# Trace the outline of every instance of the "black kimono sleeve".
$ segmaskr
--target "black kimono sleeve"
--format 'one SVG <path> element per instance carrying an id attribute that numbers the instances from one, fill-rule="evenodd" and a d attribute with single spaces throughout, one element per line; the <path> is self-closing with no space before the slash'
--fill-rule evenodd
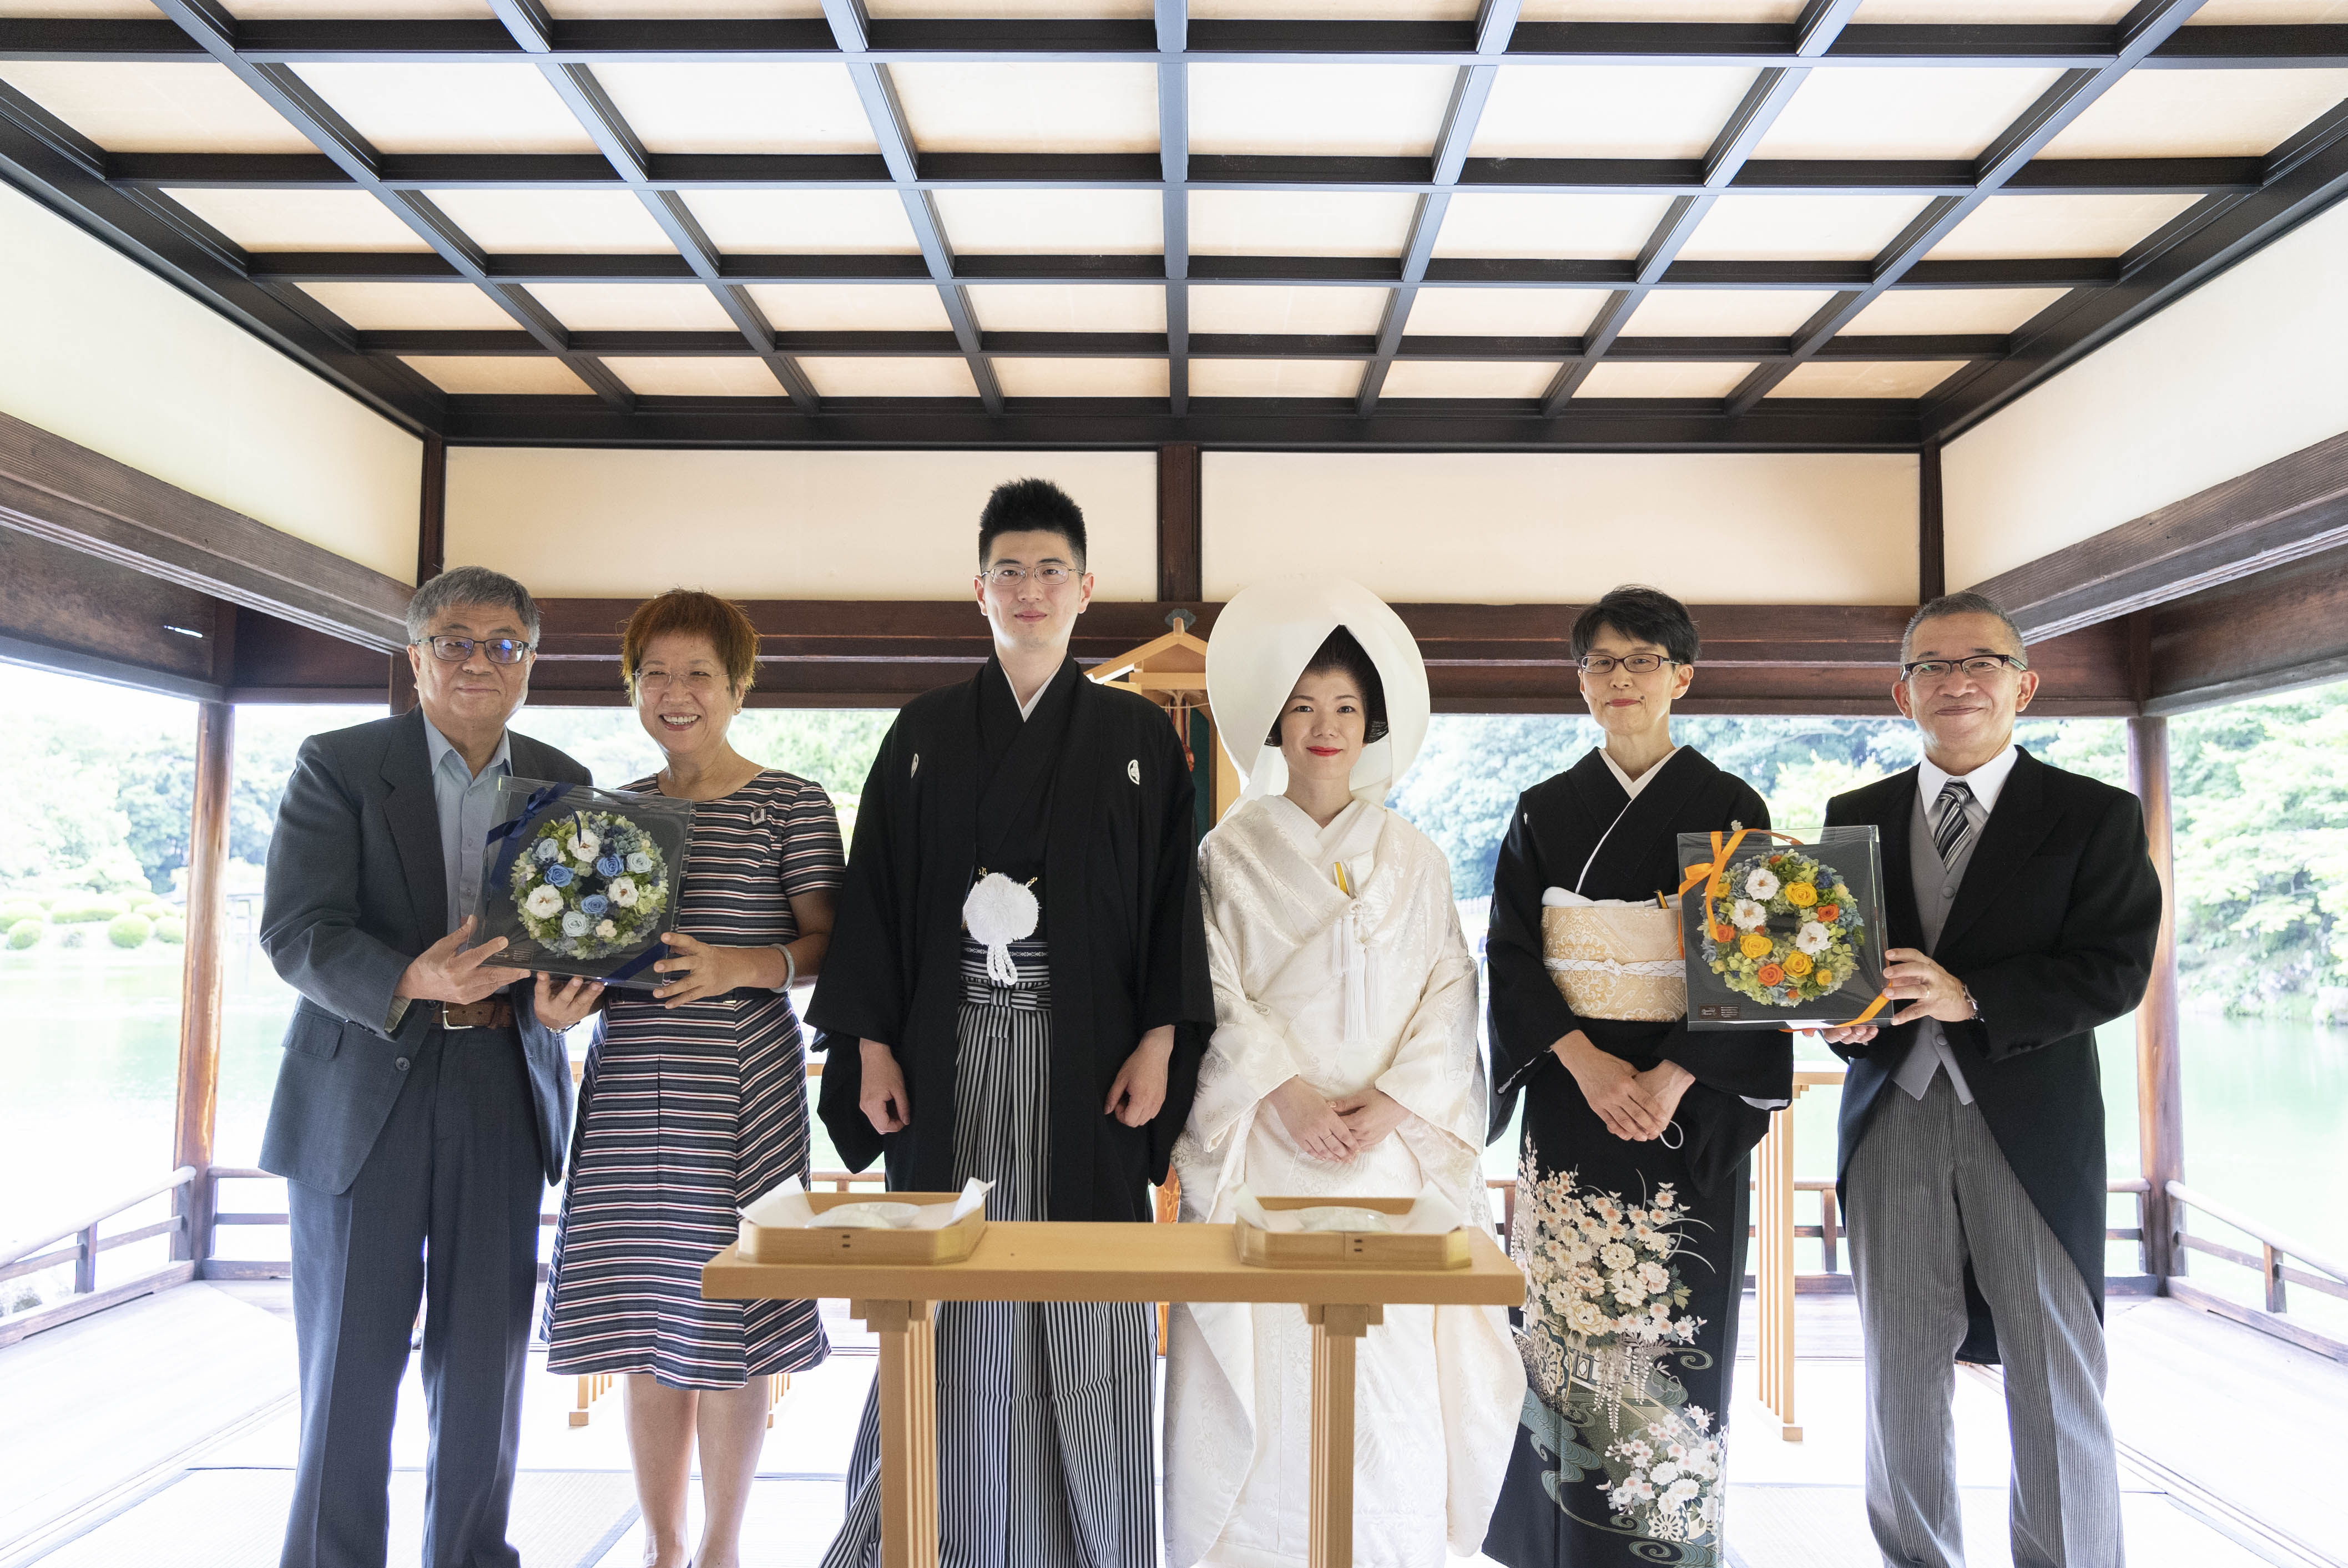
<path id="1" fill-rule="evenodd" d="M 1491 1116 L 1488 1137 L 1498 1138 L 1510 1121 L 1517 1094 L 1545 1065 L 1554 1063 L 1553 1042 L 1584 1026 L 1546 969 L 1542 932 L 1542 896 L 1551 883 L 1532 829 L 1533 791 L 1520 795 L 1496 861 L 1486 956 L 1488 975 Z"/>
<path id="2" fill-rule="evenodd" d="M 895 787 L 902 717 L 884 737 L 861 795 L 830 943 L 807 1015 L 826 1059 L 818 1095 L 818 1113 L 848 1170 L 861 1171 L 883 1153 L 882 1136 L 860 1109 L 861 1069 L 860 1040 L 867 1037 L 894 1047 L 901 1041 L 910 995 L 902 942 L 904 902 L 911 890 L 899 872 L 908 847 L 896 842 L 901 827 Z"/>
<path id="3" fill-rule="evenodd" d="M 1138 998 L 1138 1021 L 1141 1033 L 1166 1025 L 1176 1026 L 1164 1104 L 1149 1129 L 1152 1180 L 1162 1184 L 1174 1143 L 1186 1122 L 1215 1018 L 1198 870 L 1195 786 L 1186 755 L 1169 725 L 1155 725 L 1156 775 L 1168 781 L 1159 811 L 1149 886 L 1144 891 L 1147 909 Z"/>

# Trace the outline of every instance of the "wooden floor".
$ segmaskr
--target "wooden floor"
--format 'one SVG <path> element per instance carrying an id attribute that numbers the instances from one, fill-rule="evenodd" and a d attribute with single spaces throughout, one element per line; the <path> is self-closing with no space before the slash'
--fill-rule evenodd
<path id="1" fill-rule="evenodd" d="M 267 1568 L 275 1562 L 295 1440 L 293 1340 L 283 1286 L 189 1286 L 0 1349 L 0 1568 L 99 1568 L 167 1563 L 177 1568 Z M 2348 1368 L 2171 1301 L 2114 1302 L 2111 1406 L 2124 1448 L 2125 1509 L 2131 1568 L 2343 1568 L 2348 1560 L 2335 1501 L 2348 1446 Z M 1862 1503 L 1859 1340 L 1850 1297 L 1803 1296 L 1798 1305 L 1800 1444 L 1779 1441 L 1769 1414 L 1742 1397 L 1732 1413 L 1728 1540 L 1731 1568 L 1876 1568 Z M 567 1423 L 576 1380 L 537 1373 L 529 1381 L 512 1537 L 529 1568 L 633 1568 L 641 1559 L 640 1530 L 615 1393 L 582 1429 Z M 765 1568 L 813 1568 L 837 1523 L 849 1444 L 874 1362 L 869 1339 L 832 1305 L 833 1360 L 796 1380 L 768 1442 L 746 1532 L 745 1563 Z M 2002 1395 L 1993 1375 L 1960 1377 L 1956 1414 L 1971 1568 L 2009 1568 L 2003 1522 L 2007 1471 Z M 425 1435 L 422 1400 L 412 1370 L 394 1441 L 392 1564 L 417 1563 Z"/>

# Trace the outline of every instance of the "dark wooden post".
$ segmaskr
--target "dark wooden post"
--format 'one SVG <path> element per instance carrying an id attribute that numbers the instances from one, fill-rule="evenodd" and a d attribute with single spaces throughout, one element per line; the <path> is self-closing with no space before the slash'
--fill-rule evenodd
<path id="1" fill-rule="evenodd" d="M 1920 453 L 1918 603 L 1926 603 L 1947 592 L 1941 476 L 1941 446 L 1937 440 L 1925 443 Z"/>
<path id="2" fill-rule="evenodd" d="M 1202 599 L 1202 511 L 1200 448 L 1194 444 L 1162 446 L 1159 451 L 1159 583 L 1158 597 L 1161 602 L 1196 602 Z"/>
<path id="3" fill-rule="evenodd" d="M 2163 717 L 2140 716 L 2128 719 L 2130 784 L 2142 803 L 2150 851 L 2163 890 L 2163 913 L 2151 979 L 2137 1013 L 2139 1132 L 2142 1173 L 2151 1187 L 2143 1203 L 2143 1249 L 2147 1272 L 2159 1278 L 2184 1273 L 2185 1252 L 2175 1245 L 2175 1206 L 2168 1194 L 2167 1183 L 2182 1180 L 2178 1001 L 2175 946 L 2176 913 L 2172 816 L 2167 723 Z"/>
<path id="4" fill-rule="evenodd" d="M 174 1244 L 174 1259 L 205 1259 L 211 1250 L 213 1196 L 209 1173 L 213 1159 L 221 1035 L 221 990 L 227 927 L 224 878 L 228 856 L 235 709 L 226 702 L 199 704 L 194 794 L 190 846 L 182 999 L 173 1166 L 193 1166 L 196 1179 L 180 1192 L 180 1206 L 186 1224 Z"/>

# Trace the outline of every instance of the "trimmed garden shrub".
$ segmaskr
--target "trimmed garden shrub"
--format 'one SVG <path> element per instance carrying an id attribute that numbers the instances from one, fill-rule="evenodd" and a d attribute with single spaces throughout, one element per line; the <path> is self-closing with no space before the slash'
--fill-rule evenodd
<path id="1" fill-rule="evenodd" d="M 152 935 L 153 924 L 142 916 L 125 912 L 112 920 L 108 927 L 108 938 L 116 948 L 127 949 L 136 948 L 145 944 Z"/>
<path id="2" fill-rule="evenodd" d="M 6 934 L 7 947 L 13 950 L 25 950 L 39 944 L 46 934 L 47 927 L 46 922 L 38 918 L 24 918 L 16 921 L 8 927 Z"/>
<path id="3" fill-rule="evenodd" d="M 46 917 L 46 909 L 40 903 L 28 897 L 13 897 L 0 900 L 0 929 L 11 928 L 16 922 L 26 919 L 39 920 Z"/>
<path id="4" fill-rule="evenodd" d="M 67 895 L 60 897 L 50 911 L 50 919 L 61 924 L 88 924 L 109 922 L 129 912 L 128 904 L 112 897 L 88 895 Z"/>
<path id="5" fill-rule="evenodd" d="M 179 917 L 168 915 L 154 921 L 153 938 L 158 942 L 172 945 L 180 945 L 185 942 L 185 923 Z"/>

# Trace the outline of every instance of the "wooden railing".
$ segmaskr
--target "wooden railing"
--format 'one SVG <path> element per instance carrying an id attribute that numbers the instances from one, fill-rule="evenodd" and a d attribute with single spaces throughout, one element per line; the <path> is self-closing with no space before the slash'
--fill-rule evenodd
<path id="1" fill-rule="evenodd" d="M 187 1230 L 189 1207 L 182 1190 L 191 1190 L 199 1173 L 191 1166 L 181 1166 L 160 1183 L 149 1183 L 113 1199 L 69 1225 L 0 1251 L 0 1283 L 48 1271 L 70 1262 L 74 1267 L 72 1292 L 67 1298 L 0 1320 L 0 1347 L 12 1344 L 25 1337 L 195 1277 L 199 1267 L 192 1260 L 179 1260 L 101 1290 L 98 1283 L 100 1255 L 144 1240 L 181 1235 Z M 101 1225 L 117 1215 L 167 1194 L 175 1195 L 175 1212 L 167 1218 L 110 1235 L 101 1235 Z"/>
<path id="2" fill-rule="evenodd" d="M 2166 1281 L 2169 1295 L 2341 1361 L 2348 1361 L 2348 1342 L 2287 1317 L 2289 1287 L 2293 1285 L 2348 1302 L 2348 1265 L 2339 1262 L 2175 1180 L 2166 1184 L 2167 1194 L 2178 1208 L 2175 1241 L 2181 1266 L 2185 1251 L 2197 1252 L 2249 1269 L 2260 1277 L 2262 1307 L 2249 1306 L 2204 1288 L 2178 1274 Z M 2189 1233 L 2183 1223 L 2185 1209 L 2195 1210 L 2253 1239 L 2259 1249 L 2255 1254 Z M 2291 1266 L 2291 1258 L 2310 1266 L 2305 1269 Z"/>

